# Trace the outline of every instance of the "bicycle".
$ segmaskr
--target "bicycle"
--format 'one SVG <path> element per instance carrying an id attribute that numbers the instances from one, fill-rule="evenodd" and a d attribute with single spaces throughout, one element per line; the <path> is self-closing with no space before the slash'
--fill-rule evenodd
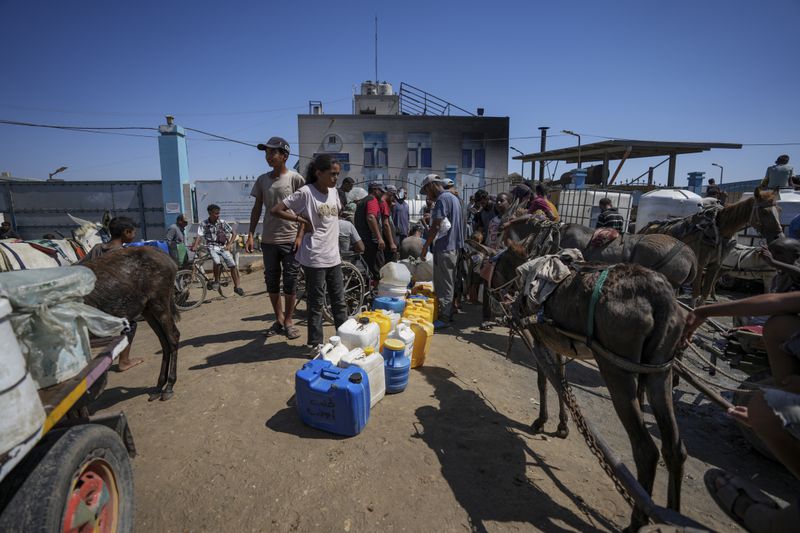
<path id="1" fill-rule="evenodd" d="M 341 263 L 345 298 L 348 316 L 353 316 L 359 312 L 363 306 L 371 304 L 373 294 L 372 287 L 372 279 L 368 268 L 361 255 L 353 253 L 354 254 L 343 255 Z M 297 278 L 297 297 L 298 307 L 302 301 L 307 305 L 306 290 L 304 270 L 301 266 Z M 327 291 L 323 308 L 323 319 L 331 323 L 334 322 L 333 315 Z"/>
<path id="2" fill-rule="evenodd" d="M 198 249 L 191 267 L 179 270 L 176 275 L 175 286 L 175 302 L 178 309 L 182 311 L 190 310 L 200 306 L 205 301 L 208 290 L 216 290 L 222 298 L 227 298 L 233 286 L 233 281 L 229 270 L 223 261 L 219 284 L 215 286 L 213 276 L 208 276 L 203 266 L 206 262 L 212 260 L 207 248 L 203 247 Z"/>

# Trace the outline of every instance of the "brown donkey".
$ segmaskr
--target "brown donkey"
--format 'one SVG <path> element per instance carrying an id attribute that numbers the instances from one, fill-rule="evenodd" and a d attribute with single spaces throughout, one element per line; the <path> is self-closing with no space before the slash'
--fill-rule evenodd
<path id="1" fill-rule="evenodd" d="M 563 357 L 584 358 L 594 357 L 612 400 L 615 410 L 629 437 L 639 482 L 648 494 L 652 494 L 659 452 L 644 422 L 638 387 L 646 392 L 662 438 L 662 455 L 669 471 L 668 494 L 668 507 L 679 513 L 683 466 L 687 453 L 680 438 L 672 400 L 672 372 L 669 366 L 677 350 L 686 316 L 676 304 L 672 288 L 663 275 L 634 264 L 618 264 L 609 269 L 593 311 L 590 307 L 599 276 L 606 266 L 573 272 L 554 291 L 545 302 L 543 311 L 548 322 L 525 326 L 533 337 L 537 350 L 545 348 L 556 354 L 558 363 L 556 373 L 561 380 L 564 376 Z M 545 372 L 539 368 L 540 415 L 533 425 L 534 430 L 542 430 L 547 417 Z M 513 251 L 501 257 L 496 270 L 501 277 L 514 276 L 516 259 Z M 630 531 L 636 531 L 647 522 L 647 515 L 638 507 L 633 510 Z M 574 338 L 589 339 L 595 348 L 619 357 L 618 361 L 596 354 Z M 514 305 L 517 319 L 533 313 L 525 307 L 526 298 L 519 297 Z M 566 429 L 566 413 L 562 402 L 559 429 Z M 636 371 L 648 367 L 644 374 Z M 594 318 L 589 326 L 590 312 Z M 537 366 L 548 363 L 537 361 Z"/>
<path id="2" fill-rule="evenodd" d="M 777 195 L 774 191 L 763 191 L 756 187 L 752 197 L 720 209 L 705 231 L 699 228 L 703 221 L 703 212 L 680 219 L 661 223 L 651 223 L 639 232 L 645 234 L 664 234 L 671 235 L 683 242 L 694 251 L 698 264 L 698 273 L 693 284 L 693 295 L 694 305 L 700 305 L 707 299 L 715 282 L 726 256 L 733 248 L 735 235 L 750 224 L 769 242 L 783 235 L 776 203 Z"/>
<path id="3" fill-rule="evenodd" d="M 152 247 L 143 246 L 119 249 L 107 253 L 94 260 L 80 263 L 92 270 L 97 278 L 94 290 L 85 298 L 85 303 L 114 316 L 127 318 L 131 323 L 142 315 L 156 334 L 162 347 L 162 364 L 156 388 L 149 395 L 149 401 L 156 399 L 167 400 L 172 397 L 176 376 L 177 357 L 180 334 L 176 325 L 179 316 L 174 300 L 174 290 L 177 267 L 169 255 Z"/>

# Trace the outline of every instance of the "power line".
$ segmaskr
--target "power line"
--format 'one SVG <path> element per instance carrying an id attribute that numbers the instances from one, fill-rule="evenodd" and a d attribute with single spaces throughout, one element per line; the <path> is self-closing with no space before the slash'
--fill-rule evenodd
<path id="1" fill-rule="evenodd" d="M 21 110 L 58 113 L 75 115 L 96 116 L 114 116 L 129 117 L 133 116 L 146 117 L 160 116 L 163 113 L 143 113 L 139 112 L 131 113 L 107 111 L 75 111 L 53 108 L 43 108 L 10 104 L 0 104 L 0 107 Z M 183 112 L 177 111 L 172 113 L 173 115 L 190 116 L 230 116 L 256 114 L 263 114 L 298 109 L 305 109 L 308 105 L 296 105 L 270 109 L 263 109 L 243 111 L 217 112 Z M 322 102 L 324 104 L 332 104 L 351 99 L 352 96 L 345 97 Z"/>

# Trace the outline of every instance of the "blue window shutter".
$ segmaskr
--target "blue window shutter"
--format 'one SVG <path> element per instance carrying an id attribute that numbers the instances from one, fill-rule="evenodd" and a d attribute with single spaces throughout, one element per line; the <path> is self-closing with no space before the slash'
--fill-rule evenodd
<path id="1" fill-rule="evenodd" d="M 421 148 L 421 168 L 432 168 L 432 148 Z"/>
<path id="2" fill-rule="evenodd" d="M 462 163 L 461 168 L 472 168 L 472 150 L 466 149 L 462 149 Z"/>
<path id="3" fill-rule="evenodd" d="M 485 149 L 481 148 L 475 150 L 475 168 L 479 168 L 484 169 L 485 167 Z"/>

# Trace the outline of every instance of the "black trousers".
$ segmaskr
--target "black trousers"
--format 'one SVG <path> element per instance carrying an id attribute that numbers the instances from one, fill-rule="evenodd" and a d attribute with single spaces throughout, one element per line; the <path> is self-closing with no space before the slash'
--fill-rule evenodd
<path id="1" fill-rule="evenodd" d="M 364 241 L 365 249 L 363 256 L 366 263 L 370 270 L 371 275 L 373 279 L 380 279 L 380 269 L 385 265 L 385 259 L 384 252 L 378 249 L 378 244 L 373 242 L 369 239 Z"/>
<path id="2" fill-rule="evenodd" d="M 303 267 L 306 279 L 306 286 L 308 313 L 308 344 L 314 346 L 324 343 L 322 320 L 323 316 L 323 306 L 325 302 L 326 292 L 330 302 L 335 325 L 337 328 L 348 319 L 345 298 L 341 264 L 333 267 L 323 268 Z"/>

